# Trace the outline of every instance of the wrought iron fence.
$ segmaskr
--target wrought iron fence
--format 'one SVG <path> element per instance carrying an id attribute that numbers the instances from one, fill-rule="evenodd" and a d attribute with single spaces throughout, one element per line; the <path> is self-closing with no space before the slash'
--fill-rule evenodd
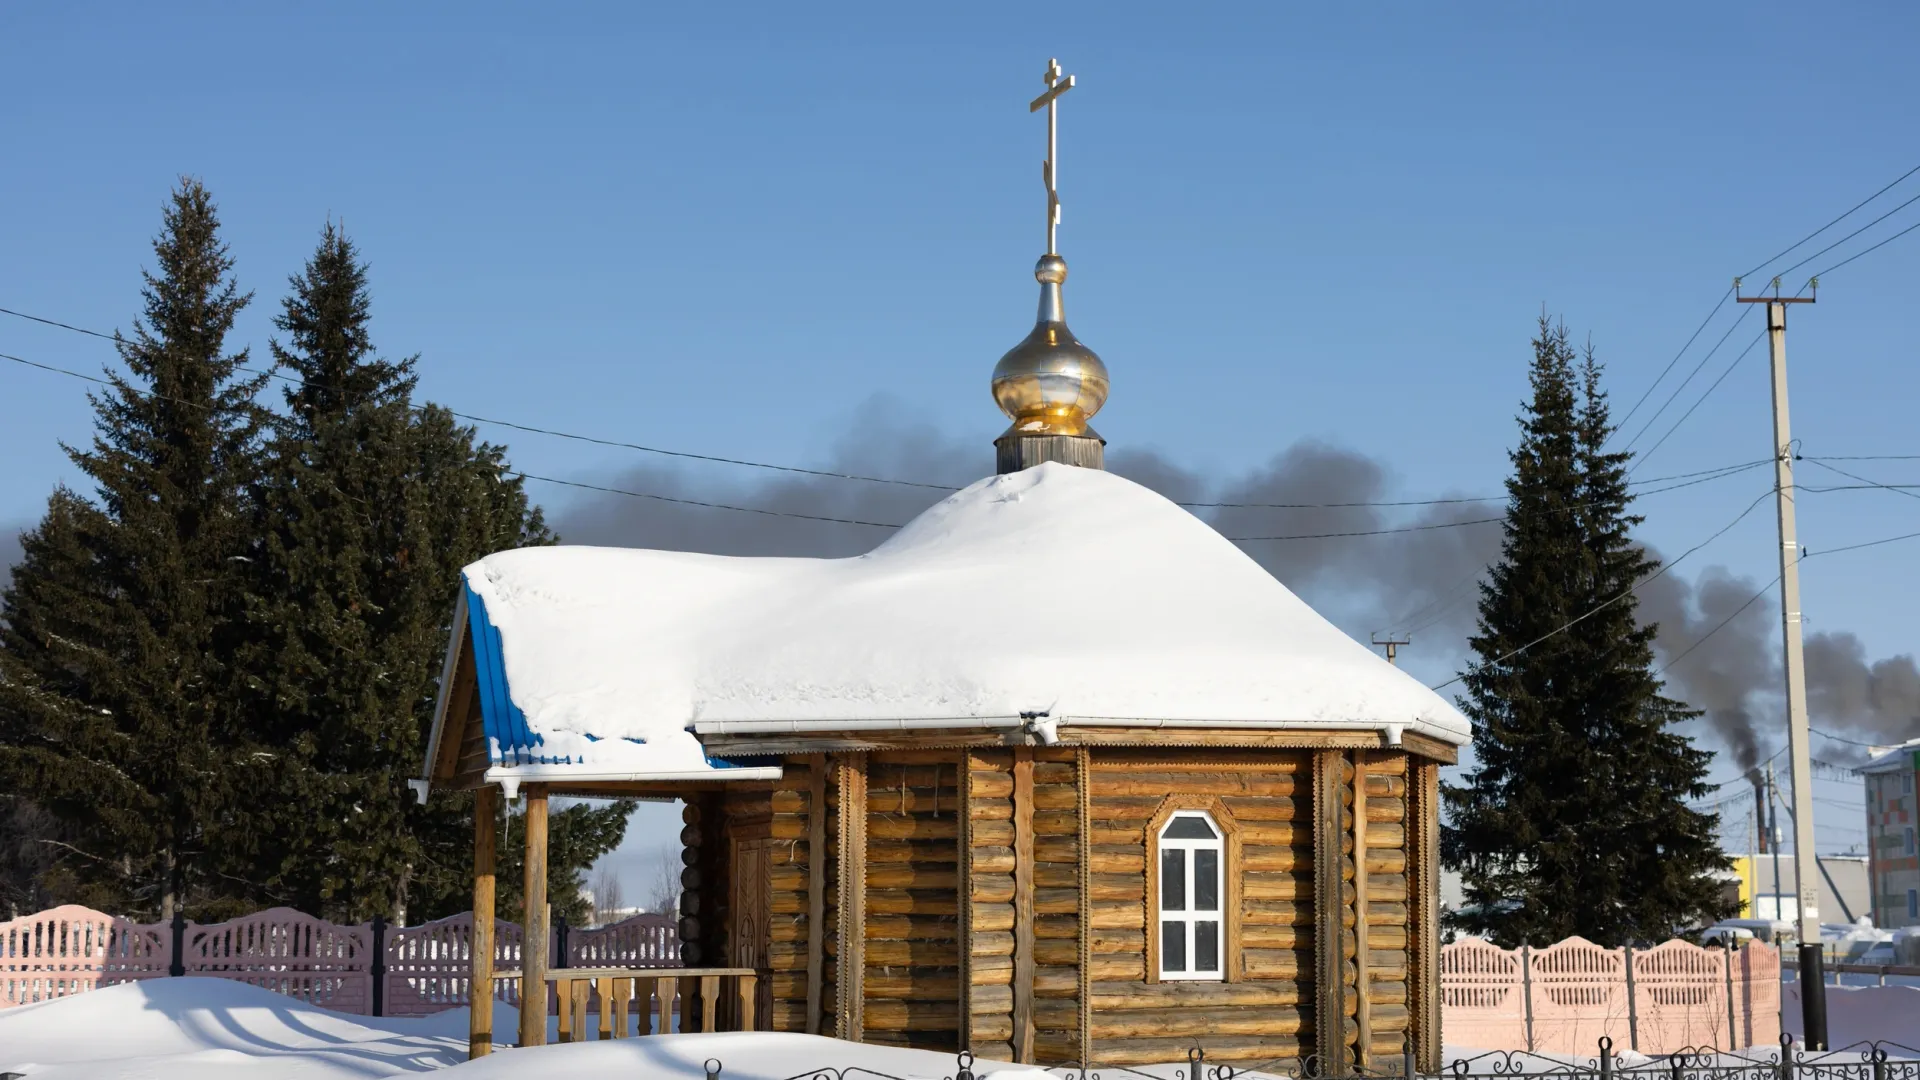
<path id="1" fill-rule="evenodd" d="M 1076 1063 L 1044 1068 L 1062 1080 L 1257 1080 L 1521 1080 L 1538 1076 L 1562 1080 L 1920 1080 L 1920 1048 L 1882 1041 L 1861 1043 L 1833 1051 L 1810 1051 L 1795 1046 L 1791 1035 L 1783 1035 L 1777 1049 L 1730 1051 L 1701 1047 L 1628 1064 L 1608 1036 L 1599 1039 L 1596 1057 L 1567 1061 L 1516 1051 L 1496 1051 L 1454 1060 L 1437 1074 L 1417 1073 L 1411 1048 L 1395 1062 L 1400 1068 L 1358 1068 L 1324 1069 L 1317 1058 L 1271 1062 L 1253 1066 L 1208 1062 L 1203 1046 L 1189 1049 L 1185 1064 L 1173 1064 L 1154 1070 L 1125 1066 L 1087 1066 Z M 857 1065 L 818 1068 L 790 1075 L 783 1080 L 914 1080 Z M 973 1054 L 962 1050 L 946 1080 L 980 1080 Z M 722 1060 L 713 1057 L 704 1063 L 705 1080 L 727 1080 Z"/>

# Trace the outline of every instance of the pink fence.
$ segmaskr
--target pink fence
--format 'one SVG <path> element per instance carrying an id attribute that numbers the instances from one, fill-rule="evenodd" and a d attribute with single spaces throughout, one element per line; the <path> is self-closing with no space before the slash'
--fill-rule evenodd
<path id="1" fill-rule="evenodd" d="M 172 960 L 171 935 L 166 924 L 140 925 L 79 906 L 63 906 L 0 925 L 0 1008 L 66 996 L 107 985 L 167 975 Z"/>
<path id="2" fill-rule="evenodd" d="M 178 974 L 229 978 L 291 996 L 337 1012 L 420 1017 L 469 1003 L 472 915 L 464 914 L 409 928 L 333 924 L 290 909 L 273 909 L 219 924 L 137 924 L 80 906 L 60 907 L 0 925 L 0 1008 L 43 1001 L 119 983 Z M 678 967 L 675 921 L 665 915 L 640 915 L 604 928 L 568 933 L 566 953 L 569 966 Z M 495 969 L 519 968 L 524 937 L 518 924 L 495 920 Z M 518 1006 L 518 980 L 496 980 L 496 996 Z M 561 955 L 558 933 L 549 940 L 549 956 Z"/>
<path id="3" fill-rule="evenodd" d="M 1443 1037 L 1449 1046 L 1572 1054 L 1588 1054 L 1601 1036 L 1611 1037 L 1616 1046 L 1656 1055 L 1704 1045 L 1727 1049 L 1778 1042 L 1779 953 L 1769 946 L 1754 943 L 1732 954 L 1675 940 L 1647 949 L 1607 949 L 1576 937 L 1543 949 L 1506 950 L 1470 937 L 1442 948 Z"/>

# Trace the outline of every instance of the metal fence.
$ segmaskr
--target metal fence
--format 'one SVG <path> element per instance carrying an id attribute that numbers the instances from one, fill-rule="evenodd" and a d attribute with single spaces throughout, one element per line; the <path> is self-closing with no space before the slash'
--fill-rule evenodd
<path id="1" fill-rule="evenodd" d="M 1781 1037 L 1777 1048 L 1734 1053 L 1704 1046 L 1628 1064 L 1609 1037 L 1600 1037 L 1594 1057 L 1566 1061 L 1509 1051 L 1497 1051 L 1455 1060 L 1436 1075 L 1415 1072 L 1412 1046 L 1389 1068 L 1324 1070 L 1316 1057 L 1298 1061 L 1276 1061 L 1251 1068 L 1207 1061 L 1203 1046 L 1189 1049 L 1185 1063 L 1154 1067 L 1061 1065 L 1043 1069 L 1062 1080 L 1228 1080 L 1266 1078 L 1285 1080 L 1512 1080 L 1544 1076 L 1564 1080 L 1920 1080 L 1920 1049 L 1890 1042 L 1862 1043 L 1838 1050 L 1810 1052 L 1795 1046 L 1790 1035 Z M 909 1080 L 861 1066 L 827 1067 L 792 1074 L 783 1080 Z M 981 1080 L 972 1053 L 962 1051 L 944 1080 Z M 704 1065 L 706 1080 L 728 1080 L 723 1060 L 710 1057 Z"/>

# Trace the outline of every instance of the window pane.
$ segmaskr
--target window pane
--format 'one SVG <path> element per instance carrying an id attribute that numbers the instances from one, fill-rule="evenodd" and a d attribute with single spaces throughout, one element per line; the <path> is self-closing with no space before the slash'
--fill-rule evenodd
<path id="1" fill-rule="evenodd" d="M 1186 852 L 1181 849 L 1164 849 L 1161 853 L 1161 908 L 1166 911 L 1186 911 Z"/>
<path id="2" fill-rule="evenodd" d="M 1208 972 L 1220 970 L 1219 951 L 1220 923 L 1211 921 L 1199 921 L 1194 924 L 1194 971 L 1199 972 Z"/>
<path id="3" fill-rule="evenodd" d="M 1220 907 L 1218 895 L 1219 873 L 1219 850 L 1210 848 L 1194 850 L 1194 909 L 1198 911 L 1218 911 Z"/>
<path id="4" fill-rule="evenodd" d="M 1205 817 L 1197 816 L 1180 816 L 1173 819 L 1163 833 L 1164 837 L 1171 839 L 1217 839 L 1218 835 Z"/>
<path id="5" fill-rule="evenodd" d="M 1186 924 L 1178 921 L 1162 921 L 1161 964 L 1163 971 L 1171 973 L 1183 973 L 1187 971 Z"/>

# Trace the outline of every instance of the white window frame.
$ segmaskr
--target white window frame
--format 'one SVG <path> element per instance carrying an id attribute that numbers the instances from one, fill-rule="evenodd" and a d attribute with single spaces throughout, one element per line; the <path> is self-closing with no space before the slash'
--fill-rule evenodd
<path id="1" fill-rule="evenodd" d="M 1152 930 L 1159 942 L 1156 977 L 1163 981 L 1225 981 L 1227 964 L 1228 854 L 1225 829 L 1211 814 L 1201 810 L 1181 810 L 1172 814 L 1160 828 L 1152 855 L 1157 867 L 1164 867 L 1163 851 L 1183 850 L 1185 910 L 1168 911 L 1162 901 L 1167 886 L 1162 874 L 1157 876 L 1156 887 L 1161 893 L 1154 898 L 1156 920 Z M 1193 906 L 1196 889 L 1196 852 L 1205 850 L 1215 853 L 1215 908 L 1209 911 L 1196 911 Z M 1214 924 L 1216 967 L 1197 971 L 1193 966 L 1198 954 L 1199 923 L 1208 921 Z M 1186 970 L 1174 971 L 1167 970 L 1167 923 L 1178 923 L 1184 938 Z M 1183 817 L 1203 820 L 1214 835 L 1212 839 L 1169 838 L 1166 834 Z"/>

